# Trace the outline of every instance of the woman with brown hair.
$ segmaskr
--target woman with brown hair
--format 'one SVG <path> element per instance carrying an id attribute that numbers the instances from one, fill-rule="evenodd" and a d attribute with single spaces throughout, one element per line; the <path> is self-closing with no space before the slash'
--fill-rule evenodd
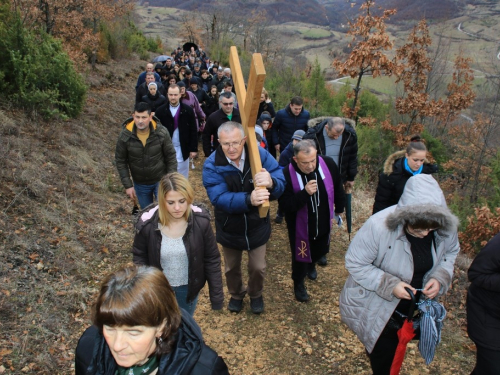
<path id="1" fill-rule="evenodd" d="M 146 209 L 140 216 L 136 225 L 136 233 L 133 246 L 133 260 L 135 264 L 139 264 L 153 266 L 162 270 L 174 289 L 179 306 L 187 311 L 190 315 L 194 315 L 199 293 L 208 280 L 212 309 L 217 310 L 222 308 L 224 299 L 222 283 L 220 254 L 210 222 L 210 216 L 206 210 L 192 205 L 194 198 L 194 191 L 186 178 L 179 173 L 175 172 L 165 175 L 159 182 L 158 205 Z"/>
<path id="2" fill-rule="evenodd" d="M 104 281 L 93 309 L 93 326 L 87 329 L 79 340 L 75 355 L 75 375 L 92 374 L 155 374 L 159 375 L 202 374 L 228 374 L 228 370 L 222 358 L 204 344 L 200 329 L 192 318 L 178 308 L 172 288 L 161 271 L 152 267 L 140 266 L 129 266 L 109 275 Z"/>

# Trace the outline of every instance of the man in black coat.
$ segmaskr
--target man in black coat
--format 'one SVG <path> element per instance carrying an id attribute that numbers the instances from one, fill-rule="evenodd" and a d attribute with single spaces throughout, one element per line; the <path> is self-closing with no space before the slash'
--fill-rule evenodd
<path id="1" fill-rule="evenodd" d="M 197 155 L 197 129 L 194 112 L 191 107 L 180 102 L 180 89 L 178 85 L 170 85 L 167 92 L 169 103 L 161 106 L 157 110 L 155 114 L 160 121 L 167 129 L 171 136 L 176 153 L 178 168 L 178 172 L 188 178 L 189 168 L 189 158 L 195 158 Z"/>
<path id="2" fill-rule="evenodd" d="M 345 202 L 345 195 L 337 166 L 331 158 L 317 155 L 316 147 L 312 140 L 303 140 L 294 145 L 294 155 L 290 164 L 282 170 L 286 182 L 284 194 L 279 198 L 279 210 L 285 214 L 292 256 L 292 278 L 294 282 L 294 291 L 296 299 L 301 303 L 310 300 L 304 284 L 306 274 L 311 281 L 317 279 L 317 273 L 315 265 L 319 258 L 329 252 L 331 227 L 334 220 L 340 227 L 342 222 L 339 216 L 344 210 Z"/>
<path id="3" fill-rule="evenodd" d="M 230 121 L 241 123 L 241 117 L 238 109 L 234 107 L 235 101 L 231 92 L 223 92 L 219 98 L 219 104 L 221 108 L 213 113 L 209 116 L 204 128 L 202 137 L 203 143 L 203 150 L 206 158 L 219 146 L 217 132 L 219 127 L 224 123 Z"/>
<path id="4" fill-rule="evenodd" d="M 345 119 L 338 117 L 321 117 L 312 119 L 308 123 L 308 132 L 304 135 L 303 139 L 315 139 L 321 155 L 329 156 L 334 160 L 339 168 L 342 182 L 347 187 L 353 188 L 354 180 L 358 172 L 358 159 L 357 154 L 358 150 L 357 137 L 354 127 L 348 123 L 349 119 Z"/>

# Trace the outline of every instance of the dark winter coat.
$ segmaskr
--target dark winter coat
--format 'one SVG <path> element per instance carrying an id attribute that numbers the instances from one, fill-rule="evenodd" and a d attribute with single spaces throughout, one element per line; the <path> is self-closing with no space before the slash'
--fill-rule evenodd
<path id="1" fill-rule="evenodd" d="M 284 194 L 279 199 L 279 206 L 280 212 L 284 212 L 291 244 L 294 244 L 297 212 L 306 204 L 308 208 L 308 229 L 309 237 L 313 239 L 322 237 L 329 234 L 331 230 L 330 210 L 328 204 L 328 197 L 322 177 L 317 178 L 319 197 L 319 202 L 324 202 L 327 204 L 321 204 L 313 209 L 311 202 L 311 195 L 304 189 L 295 194 L 290 175 L 289 166 L 282 169 L 286 183 Z M 322 157 L 326 164 L 329 170 L 333 180 L 334 190 L 334 210 L 335 214 L 339 214 L 343 212 L 345 207 L 345 193 L 340 178 L 339 171 L 333 159 L 326 157 Z M 295 170 L 300 176 L 304 185 L 310 180 L 314 179 L 313 175 L 319 176 L 318 167 L 319 169 L 319 155 L 317 158 L 315 171 L 307 175 L 300 171 L 295 160 L 291 159 L 291 164 Z M 317 257 L 320 257 L 328 252 L 328 248 L 322 249 L 315 249 Z"/>
<path id="2" fill-rule="evenodd" d="M 339 162 L 340 174 L 343 185 L 348 181 L 354 181 L 355 178 L 358 172 L 358 159 L 357 155 L 358 151 L 357 136 L 353 125 L 355 122 L 349 119 L 344 119 L 345 123 L 345 127 L 342 136 L 342 142 L 340 148 Z M 323 130 L 329 117 L 319 117 L 308 121 L 308 130 L 302 139 L 315 139 L 317 143 L 319 155 L 325 155 L 325 140 Z"/>
<path id="3" fill-rule="evenodd" d="M 500 234 L 497 234 L 494 238 L 489 241 L 476 257 L 472 263 L 468 271 L 468 277 L 471 284 L 468 291 L 467 302 L 467 326 L 469 337 L 478 345 L 491 350 L 500 351 Z"/>
<path id="4" fill-rule="evenodd" d="M 146 70 L 139 75 L 138 80 L 136 84 L 136 91 L 140 85 L 146 82 Z M 161 78 L 158 73 L 154 72 L 155 80 L 156 83 L 161 82 Z"/>
<path id="5" fill-rule="evenodd" d="M 142 101 L 142 98 L 149 93 L 148 85 L 147 82 L 143 82 L 136 90 L 136 97 L 135 102 L 136 104 Z M 162 95 L 166 98 L 167 97 L 167 93 L 165 87 L 161 82 L 161 79 L 159 82 L 155 82 L 157 85 L 157 93 L 161 94 Z"/>
<path id="6" fill-rule="evenodd" d="M 214 351 L 205 344 L 199 327 L 191 316 L 186 312 L 182 310 L 182 322 L 176 334 L 177 338 L 171 352 L 160 357 L 157 375 L 229 375 L 228 369 L 223 359 Z M 84 332 L 79 341 L 75 352 L 75 375 L 116 375 L 117 365 L 102 334 L 96 326 L 91 326 Z"/>
<path id="7" fill-rule="evenodd" d="M 188 90 L 190 91 L 195 95 L 202 108 L 202 110 L 205 106 L 205 105 L 209 98 L 207 93 L 200 87 L 196 91 Z M 206 112 L 205 115 L 206 116 L 207 116 Z"/>
<path id="8" fill-rule="evenodd" d="M 269 214 L 264 218 L 260 218 L 258 208 L 250 203 L 250 195 L 254 188 L 247 147 L 245 144 L 246 155 L 243 173 L 229 163 L 220 146 L 208 158 L 204 164 L 202 177 L 209 199 L 214 206 L 217 242 L 228 248 L 244 250 L 251 250 L 263 245 L 269 240 L 271 230 Z M 284 189 L 284 177 L 275 159 L 263 148 L 258 147 L 263 167 L 269 172 L 273 180 L 273 188 L 270 192 L 270 200 L 277 199 L 282 193 Z"/>
<path id="9" fill-rule="evenodd" d="M 290 142 L 284 150 L 280 153 L 278 162 L 280 167 L 283 168 L 287 166 L 292 160 L 294 155 L 293 146 L 293 142 Z"/>
<path id="10" fill-rule="evenodd" d="M 208 98 L 205 104 L 202 108 L 205 113 L 207 119 L 209 118 L 211 114 L 218 110 L 219 110 L 219 101 L 218 97 L 212 96 L 208 94 Z"/>
<path id="11" fill-rule="evenodd" d="M 116 145 L 115 156 L 116 166 L 123 186 L 127 189 L 133 187 L 132 178 L 135 183 L 149 185 L 157 183 L 165 174 L 177 171 L 177 166 L 176 153 L 170 136 L 167 129 L 155 120 L 151 121 L 150 126 L 150 134 L 145 146 L 137 136 L 136 129 L 133 118 L 129 118 L 122 124 L 123 128 L 120 134 Z"/>
<path id="12" fill-rule="evenodd" d="M 267 102 L 265 101 L 261 102 L 260 101 L 257 117 L 258 120 L 263 112 L 265 111 L 269 112 L 270 115 L 273 119 L 276 115 L 276 111 L 275 110 L 272 102 Z"/>
<path id="13" fill-rule="evenodd" d="M 212 309 L 217 310 L 222 308 L 224 298 L 221 271 L 221 261 L 220 254 L 210 222 L 210 214 L 198 207 L 194 206 L 188 220 L 188 225 L 185 233 L 182 238 L 188 258 L 188 286 L 187 303 L 192 302 L 208 280 L 209 292 Z M 158 205 L 142 213 L 135 227 L 136 233 L 132 251 L 134 264 L 153 266 L 161 270 L 161 249 L 162 235 L 158 226 L 159 218 Z"/>
<path id="14" fill-rule="evenodd" d="M 146 95 L 142 97 L 142 102 L 145 102 L 149 104 L 152 112 L 155 112 L 157 108 L 166 103 L 167 101 L 166 96 L 162 95 L 157 92 L 155 96 L 153 96 L 149 93 Z"/>
<path id="15" fill-rule="evenodd" d="M 379 182 L 377 187 L 373 209 L 373 214 L 393 205 L 397 204 L 403 192 L 408 179 L 413 176 L 405 169 L 404 163 L 405 159 L 405 151 L 403 150 L 390 155 L 385 161 L 383 173 L 380 174 L 379 178 Z M 437 173 L 438 168 L 436 164 L 431 164 L 426 160 L 424 163 L 422 173 L 425 174 Z"/>
<path id="16" fill-rule="evenodd" d="M 225 82 L 229 79 L 225 76 L 224 75 L 220 81 L 216 73 L 213 77 L 213 78 L 209 85 L 210 87 L 214 85 L 217 87 L 218 92 L 221 92 L 224 88 Z"/>
<path id="17" fill-rule="evenodd" d="M 310 118 L 309 112 L 303 108 L 297 117 L 291 112 L 290 105 L 287 105 L 287 107 L 278 111 L 275 117 L 272 128 L 272 140 L 274 145 L 280 145 L 280 150 L 284 150 L 286 146 L 290 143 L 293 135 L 296 130 L 300 130 L 307 131 L 307 124 Z"/>
<path id="18" fill-rule="evenodd" d="M 194 111 L 191 107 L 183 103 L 180 103 L 180 111 L 178 122 L 179 138 L 183 160 L 188 159 L 190 152 L 198 152 L 198 148 L 197 128 Z M 160 121 L 163 126 L 167 128 L 171 138 L 173 137 L 174 130 L 174 119 L 170 110 L 170 103 L 168 102 L 156 109 L 155 115 Z"/>
<path id="19" fill-rule="evenodd" d="M 219 145 L 217 133 L 219 126 L 226 122 L 230 121 L 241 123 L 241 119 L 239 110 L 237 108 L 233 108 L 232 119 L 230 120 L 227 116 L 222 109 L 220 109 L 211 114 L 208 118 L 205 125 L 202 136 L 203 144 L 203 150 L 206 157 L 208 157 Z M 213 135 L 213 146 L 211 143 L 211 138 Z"/>

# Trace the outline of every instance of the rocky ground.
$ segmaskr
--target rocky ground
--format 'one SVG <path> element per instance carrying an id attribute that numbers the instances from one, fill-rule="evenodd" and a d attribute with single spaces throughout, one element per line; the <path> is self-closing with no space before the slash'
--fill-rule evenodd
<path id="1" fill-rule="evenodd" d="M 77 338 L 90 323 L 89 312 L 97 288 L 104 275 L 131 260 L 130 249 L 133 237 L 131 207 L 122 189 L 113 164 L 114 147 L 121 123 L 132 111 L 135 80 L 143 62 L 129 61 L 101 67 L 86 76 L 91 88 L 84 113 L 76 120 L 45 122 L 5 106 L 0 108 L 0 247 L 0 374 L 71 374 Z M 306 283 L 312 300 L 305 304 L 296 302 L 293 295 L 286 224 L 273 223 L 273 233 L 268 245 L 264 313 L 258 317 L 249 311 L 249 299 L 245 300 L 244 311 L 239 314 L 210 310 L 207 289 L 202 291 L 195 317 L 202 328 L 206 340 L 226 361 L 232 374 L 370 374 L 364 349 L 355 336 L 339 320 L 338 297 L 347 275 L 343 265 L 343 257 L 350 241 L 345 229 L 334 229 L 328 267 L 318 268 L 318 280 Z M 469 374 L 474 364 L 474 347 L 465 334 L 465 271 L 468 260 L 460 258 L 453 289 L 444 301 L 449 313 L 443 333 L 443 341 L 431 366 L 425 366 L 415 345 L 411 342 L 401 374 Z M 353 194 L 354 233 L 370 214 L 372 199 L 370 184 L 360 180 Z M 203 158 L 199 158 L 189 176 L 199 200 L 209 204 L 201 180 Z M 271 204 L 271 218 L 275 214 L 276 204 Z"/>

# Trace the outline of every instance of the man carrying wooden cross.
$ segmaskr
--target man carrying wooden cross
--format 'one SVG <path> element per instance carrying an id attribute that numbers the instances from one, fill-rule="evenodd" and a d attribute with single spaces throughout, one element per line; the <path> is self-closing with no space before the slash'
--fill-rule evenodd
<path id="1" fill-rule="evenodd" d="M 281 195 L 284 189 L 284 177 L 275 159 L 264 149 L 258 147 L 263 169 L 252 177 L 246 137 L 242 125 L 235 122 L 226 122 L 219 127 L 218 132 L 219 147 L 207 159 L 203 168 L 203 182 L 210 200 L 214 206 L 217 242 L 221 244 L 224 256 L 226 283 L 231 297 L 228 307 L 230 311 L 238 313 L 242 310 L 243 300 L 247 292 L 250 296 L 252 313 L 260 314 L 264 308 L 262 295 L 266 263 L 265 259 L 266 247 L 271 231 L 269 215 L 263 218 L 260 217 L 258 208 L 264 201 L 276 199 Z M 242 280 L 241 262 L 243 250 L 248 250 L 248 287 L 244 286 Z M 254 183 L 263 188 L 254 188 Z M 256 143 L 255 138 L 247 141 Z"/>
<path id="2" fill-rule="evenodd" d="M 250 306 L 253 313 L 260 314 L 264 309 L 262 293 L 266 263 L 265 259 L 266 245 L 271 233 L 270 221 L 268 212 L 269 200 L 277 199 L 284 192 L 284 177 L 276 161 L 268 152 L 257 145 L 254 128 L 265 75 L 260 54 L 254 54 L 252 61 L 247 93 L 246 91 L 236 49 L 232 46 L 230 59 L 243 125 L 233 121 L 226 122 L 219 127 L 217 134 L 219 146 L 207 159 L 204 165 L 202 177 L 209 199 L 214 206 L 216 227 L 216 239 L 222 246 L 225 264 L 226 283 L 231 297 L 228 307 L 230 311 L 238 313 L 242 310 L 244 296 L 248 293 L 251 300 Z M 248 287 L 243 285 L 241 271 L 242 250 L 248 250 Z"/>

